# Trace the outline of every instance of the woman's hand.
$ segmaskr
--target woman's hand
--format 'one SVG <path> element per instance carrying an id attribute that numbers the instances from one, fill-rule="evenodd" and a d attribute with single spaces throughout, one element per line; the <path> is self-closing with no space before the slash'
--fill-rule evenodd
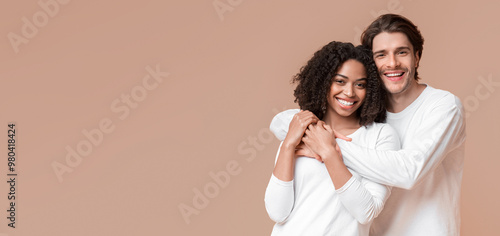
<path id="1" fill-rule="evenodd" d="M 297 156 L 304 156 L 313 158 L 321 162 L 323 162 L 322 158 L 316 153 L 312 151 L 309 147 L 302 142 L 296 147 L 295 154 Z"/>
<path id="2" fill-rule="evenodd" d="M 321 157 L 322 161 L 325 161 L 324 158 L 342 158 L 341 154 L 340 149 L 335 140 L 334 132 L 330 126 L 326 125 L 323 121 L 320 121 L 315 124 L 310 124 L 303 137 L 302 140 L 307 147 Z"/>
<path id="3" fill-rule="evenodd" d="M 283 146 L 287 148 L 291 148 L 295 149 L 299 145 L 304 134 L 309 125 L 317 123 L 320 120 L 311 112 L 306 110 L 302 110 L 295 114 L 290 123 L 288 132 L 283 142 Z"/>
<path id="4" fill-rule="evenodd" d="M 313 113 L 309 111 L 304 111 L 302 110 L 293 116 L 291 123 L 290 121 L 289 130 L 281 146 L 273 173 L 275 177 L 283 181 L 290 181 L 294 179 L 295 159 L 295 152 L 297 147 L 300 143 L 305 131 L 310 124 L 318 122 L 319 120 Z"/>

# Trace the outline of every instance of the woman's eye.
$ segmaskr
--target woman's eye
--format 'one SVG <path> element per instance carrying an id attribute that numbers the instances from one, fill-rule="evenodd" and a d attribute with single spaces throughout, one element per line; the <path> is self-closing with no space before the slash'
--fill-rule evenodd
<path id="1" fill-rule="evenodd" d="M 344 84 L 344 81 L 342 80 L 336 80 L 335 82 L 339 84 Z"/>
<path id="2" fill-rule="evenodd" d="M 358 87 L 361 88 L 366 88 L 366 84 L 362 83 L 359 83 L 355 85 Z"/>

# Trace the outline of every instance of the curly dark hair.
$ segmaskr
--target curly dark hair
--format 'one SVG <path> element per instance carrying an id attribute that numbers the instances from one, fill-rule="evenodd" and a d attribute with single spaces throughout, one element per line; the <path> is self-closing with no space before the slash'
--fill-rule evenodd
<path id="1" fill-rule="evenodd" d="M 302 110 L 308 110 L 314 113 L 319 119 L 323 119 L 325 110 L 321 108 L 327 106 L 327 97 L 332 84 L 332 80 L 338 69 L 346 60 L 353 59 L 363 64 L 366 70 L 367 80 L 366 89 L 367 91 L 365 100 L 361 107 L 355 112 L 360 119 L 360 125 L 365 126 L 374 122 L 385 122 L 386 114 L 386 93 L 378 73 L 377 68 L 373 60 L 371 49 L 364 46 L 360 46 L 354 47 L 352 43 L 347 43 L 332 41 L 316 52 L 313 56 L 291 81 L 298 84 L 294 92 L 295 100 L 299 105 Z"/>

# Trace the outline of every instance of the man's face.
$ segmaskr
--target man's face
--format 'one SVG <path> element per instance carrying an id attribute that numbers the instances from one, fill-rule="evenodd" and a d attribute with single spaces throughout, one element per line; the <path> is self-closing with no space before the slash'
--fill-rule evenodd
<path id="1" fill-rule="evenodd" d="M 372 47 L 375 62 L 377 66 L 381 78 L 388 92 L 392 94 L 399 94 L 406 91 L 414 84 L 416 84 L 415 79 L 415 69 L 418 65 L 419 60 L 418 56 L 414 54 L 413 46 L 412 45 L 405 34 L 397 32 L 391 33 L 383 32 L 374 37 Z"/>

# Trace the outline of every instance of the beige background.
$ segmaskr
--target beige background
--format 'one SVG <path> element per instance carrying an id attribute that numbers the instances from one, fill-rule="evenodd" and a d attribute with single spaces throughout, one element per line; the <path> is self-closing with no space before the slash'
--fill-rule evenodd
<path id="1" fill-rule="evenodd" d="M 500 70 L 498 65 L 500 8 L 498 1 L 419 1 L 413 0 L 343 1 L 254 1 L 232 0 L 178 1 L 62 1 L 49 7 L 52 16 L 47 16 L 37 1 L 5 1 L 0 8 L 0 72 L 1 82 L 0 148 L 5 159 L 1 162 L 0 207 L 0 235 L 269 235 L 273 225 L 265 212 L 263 196 L 272 169 L 278 142 L 270 136 L 267 128 L 273 115 L 286 108 L 295 108 L 290 79 L 317 49 L 332 40 L 358 42 L 359 34 L 378 14 L 390 12 L 404 14 L 420 27 L 425 39 L 420 74 L 424 82 L 452 92 L 461 98 L 469 114 L 467 122 L 468 139 L 462 193 L 462 235 L 495 235 L 500 217 L 499 159 L 498 148 L 500 141 Z M 17 216 L 16 229 L 7 228 L 7 122 L 17 123 Z M 103 135 L 103 142 L 95 146 L 59 181 L 51 165 L 56 162 L 66 165 L 67 146 L 73 149 L 89 140 L 82 132 L 97 129 L 102 119 L 109 119 L 115 129 Z M 196 189 L 203 191 L 206 186 L 212 197 L 186 221 L 178 210 L 182 204 L 192 207 Z M 160 71 L 169 73 L 155 89 L 147 90 L 140 86 L 149 66 L 154 69 L 157 64 Z M 141 100 L 122 121 L 119 117 L 124 114 L 110 107 L 124 95 L 132 93 Z M 217 188 L 209 173 L 225 170 L 228 164 L 233 172 L 229 183 Z M 23 37 L 23 26 L 28 39 L 16 46 L 9 41 L 9 32 Z M 23 17 L 33 24 L 35 15 L 37 33 L 27 31 Z M 489 79 L 494 82 L 486 86 L 480 81 Z M 223 12 L 216 11 L 215 2 Z"/>

